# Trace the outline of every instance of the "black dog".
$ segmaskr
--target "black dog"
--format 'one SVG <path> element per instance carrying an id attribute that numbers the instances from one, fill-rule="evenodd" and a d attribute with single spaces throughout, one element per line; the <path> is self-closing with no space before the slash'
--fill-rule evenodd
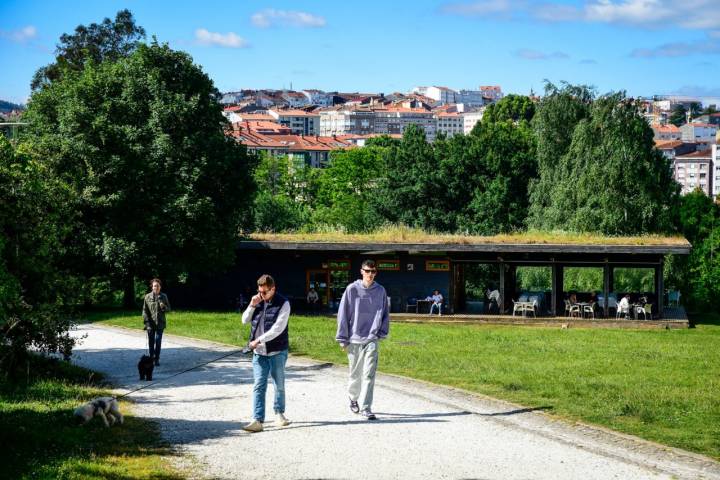
<path id="1" fill-rule="evenodd" d="M 154 363 L 152 358 L 147 355 L 143 355 L 138 363 L 138 369 L 140 380 L 152 381 L 152 376 L 154 368 Z"/>

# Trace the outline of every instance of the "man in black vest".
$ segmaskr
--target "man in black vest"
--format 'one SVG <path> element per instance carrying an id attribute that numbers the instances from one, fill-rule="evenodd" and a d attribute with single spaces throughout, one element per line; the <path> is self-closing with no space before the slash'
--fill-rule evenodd
<path id="1" fill-rule="evenodd" d="M 254 350 L 253 359 L 254 384 L 253 389 L 253 421 L 242 429 L 253 433 L 262 431 L 265 418 L 265 400 L 268 377 L 272 377 L 275 387 L 274 409 L 276 416 L 276 426 L 287 426 L 291 422 L 284 416 L 285 408 L 285 365 L 287 360 L 289 344 L 288 335 L 288 321 L 290 313 L 290 304 L 285 297 L 276 292 L 275 280 L 269 275 L 263 275 L 257 280 L 258 292 L 251 300 L 242 317 L 242 324 L 251 323 L 250 348 Z"/>

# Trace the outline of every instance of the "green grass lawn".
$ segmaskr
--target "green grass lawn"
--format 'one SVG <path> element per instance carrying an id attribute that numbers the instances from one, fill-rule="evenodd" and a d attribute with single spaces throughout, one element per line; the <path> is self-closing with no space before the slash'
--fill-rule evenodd
<path id="1" fill-rule="evenodd" d="M 380 371 L 452 386 L 534 407 L 546 407 L 554 415 L 604 426 L 665 444 L 720 458 L 720 322 L 717 317 L 695 318 L 696 328 L 684 330 L 571 329 L 508 326 L 419 324 L 392 323 L 390 336 L 381 346 Z M 169 315 L 167 333 L 207 339 L 243 346 L 247 339 L 248 327 L 242 326 L 238 314 L 220 313 L 174 312 Z M 290 323 L 291 353 L 330 362 L 346 363 L 346 358 L 334 341 L 335 323 L 332 318 L 292 316 Z M 138 313 L 113 313 L 91 314 L 90 320 L 141 329 L 142 321 Z"/>
<path id="2" fill-rule="evenodd" d="M 108 395 L 107 391 L 99 386 L 97 375 L 91 377 L 89 371 L 63 363 L 34 357 L 31 362 L 30 377 L 16 383 L 0 379 L 0 446 L 1 478 L 24 479 L 136 479 L 169 480 L 182 478 L 163 457 L 171 454 L 167 446 L 162 443 L 156 425 L 126 414 L 133 408 L 128 402 L 121 402 L 121 410 L 125 416 L 125 424 L 106 429 L 98 418 L 82 428 L 74 424 L 72 414 L 74 408 L 94 397 Z"/>

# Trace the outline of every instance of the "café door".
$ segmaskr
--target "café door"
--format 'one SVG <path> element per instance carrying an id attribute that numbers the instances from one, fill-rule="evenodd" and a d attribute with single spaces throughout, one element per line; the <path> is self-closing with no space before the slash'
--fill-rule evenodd
<path id="1" fill-rule="evenodd" d="M 329 295 L 330 291 L 329 286 L 329 274 L 328 270 L 322 269 L 308 269 L 306 272 L 306 295 L 310 288 L 314 288 L 318 294 L 320 301 L 323 305 L 328 305 Z"/>

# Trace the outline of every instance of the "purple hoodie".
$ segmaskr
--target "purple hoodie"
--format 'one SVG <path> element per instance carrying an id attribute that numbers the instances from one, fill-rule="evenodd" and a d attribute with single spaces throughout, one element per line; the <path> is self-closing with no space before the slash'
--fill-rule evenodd
<path id="1" fill-rule="evenodd" d="M 336 340 L 340 345 L 345 346 L 350 343 L 359 344 L 364 344 L 374 340 L 385 338 L 389 331 L 389 310 L 388 299 L 385 289 L 375 281 L 366 289 L 360 279 L 347 286 L 340 303 L 337 319 L 338 326 Z"/>

